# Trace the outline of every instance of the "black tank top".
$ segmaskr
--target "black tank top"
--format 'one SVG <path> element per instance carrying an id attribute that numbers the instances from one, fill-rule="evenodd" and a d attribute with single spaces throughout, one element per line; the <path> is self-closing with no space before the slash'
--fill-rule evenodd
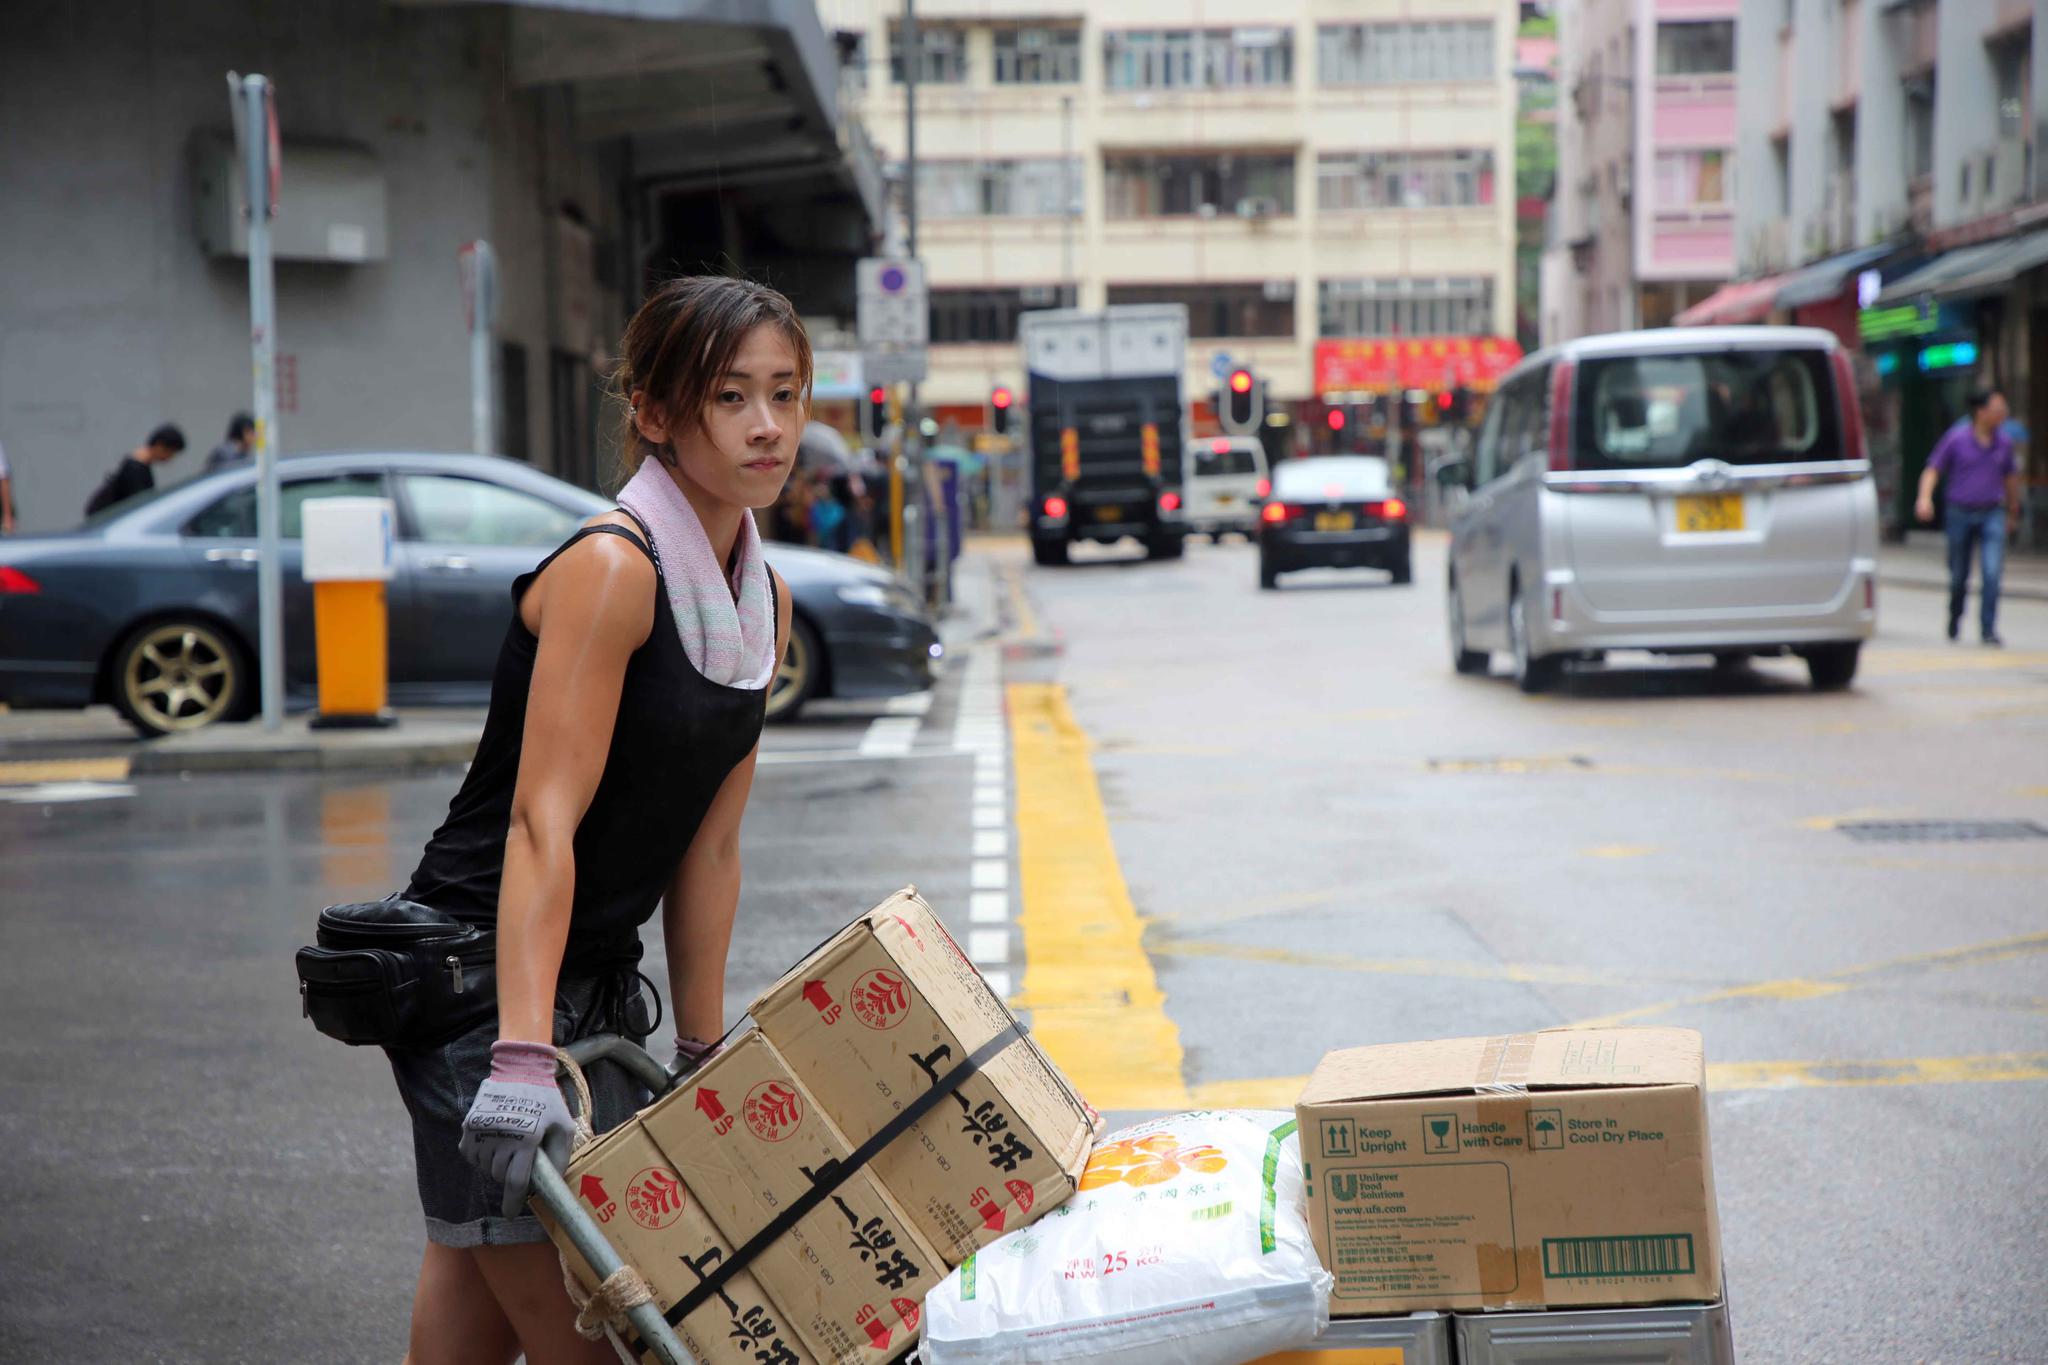
<path id="1" fill-rule="evenodd" d="M 472 765 L 403 894 L 412 899 L 474 924 L 494 924 L 537 641 L 517 611 L 526 588 L 566 550 L 590 534 L 618 534 L 648 554 L 656 569 L 655 614 L 648 640 L 629 657 L 604 771 L 574 838 L 575 878 L 565 969 L 638 956 L 638 929 L 651 917 L 722 783 L 754 747 L 762 730 L 767 690 L 729 687 L 706 679 L 687 659 L 669 606 L 658 556 L 642 538 L 615 524 L 584 527 L 512 587 L 513 618 L 496 664 L 487 718 Z"/>

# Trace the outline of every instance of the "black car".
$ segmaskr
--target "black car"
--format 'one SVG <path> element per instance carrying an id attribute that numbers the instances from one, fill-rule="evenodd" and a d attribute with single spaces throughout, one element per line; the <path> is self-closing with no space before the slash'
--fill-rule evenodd
<path id="1" fill-rule="evenodd" d="M 1280 574 L 1296 570 L 1327 567 L 1362 567 L 1387 571 L 1396 585 L 1412 582 L 1408 505 L 1392 491 L 1387 461 L 1374 456 L 1337 456 L 1289 460 L 1274 466 L 1272 494 L 1261 510 L 1259 529 L 1259 571 L 1261 588 L 1276 588 Z"/>
<path id="2" fill-rule="evenodd" d="M 256 470 L 243 463 L 111 507 L 71 533 L 0 541 L 0 701 L 20 710 L 111 703 L 147 736 L 249 715 L 257 705 Z M 388 585 L 390 698 L 394 705 L 481 704 L 511 615 L 510 585 L 590 517 L 614 505 L 604 498 L 513 461 L 483 455 L 371 454 L 293 456 L 280 462 L 286 692 L 293 705 L 311 704 L 316 686 L 311 589 L 301 578 L 300 511 L 308 500 L 341 495 L 390 497 L 396 510 L 395 576 Z M 886 697 L 931 686 L 941 651 L 932 624 L 915 597 L 884 571 L 843 555 L 769 542 L 766 555 L 792 590 L 791 645 L 770 691 L 769 718 L 787 721 L 813 697 Z"/>

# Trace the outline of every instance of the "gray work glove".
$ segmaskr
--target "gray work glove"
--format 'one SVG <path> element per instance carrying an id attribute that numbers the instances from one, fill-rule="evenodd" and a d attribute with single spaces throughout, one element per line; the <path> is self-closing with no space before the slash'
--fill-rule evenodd
<path id="1" fill-rule="evenodd" d="M 573 1140 L 574 1122 L 555 1079 L 555 1050 L 546 1044 L 500 1040 L 492 1046 L 492 1074 L 481 1086 L 464 1122 L 459 1148 L 463 1157 L 504 1185 L 503 1216 L 514 1219 L 526 1211 L 535 1153 L 544 1149 L 558 1169 L 566 1166 Z"/>

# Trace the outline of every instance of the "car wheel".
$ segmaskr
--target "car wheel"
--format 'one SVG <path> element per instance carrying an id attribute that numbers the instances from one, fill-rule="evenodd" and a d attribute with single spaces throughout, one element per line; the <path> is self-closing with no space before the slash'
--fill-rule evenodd
<path id="1" fill-rule="evenodd" d="M 1510 640 L 1514 659 L 1514 678 L 1519 689 L 1525 693 L 1539 693 L 1549 688 L 1558 678 L 1561 660 L 1555 656 L 1533 656 L 1523 596 L 1517 583 L 1512 586 L 1509 607 Z"/>
<path id="2" fill-rule="evenodd" d="M 1813 688 L 1820 691 L 1841 690 L 1849 686 L 1857 670 L 1860 658 L 1860 641 L 1841 644 L 1822 646 L 1807 651 L 1806 659 Z"/>
<path id="3" fill-rule="evenodd" d="M 1185 538 L 1177 535 L 1147 540 L 1148 558 L 1160 560 L 1168 560 L 1181 558 L 1185 548 Z"/>
<path id="4" fill-rule="evenodd" d="M 783 723 L 796 719 L 804 704 L 816 693 L 824 659 L 823 649 L 815 632 L 804 619 L 793 615 L 787 650 L 771 681 L 765 716 L 767 723 Z"/>
<path id="5" fill-rule="evenodd" d="M 1278 589 L 1278 573 L 1267 556 L 1262 553 L 1259 562 L 1259 576 L 1260 588 L 1268 590 Z"/>
<path id="6" fill-rule="evenodd" d="M 1449 581 L 1447 593 L 1447 624 L 1454 670 L 1461 675 L 1482 675 L 1490 670 L 1490 654 L 1467 648 L 1462 599 L 1455 578 Z"/>
<path id="7" fill-rule="evenodd" d="M 1405 558 L 1391 569 L 1392 583 L 1396 585 L 1406 585 L 1412 583 L 1412 563 L 1410 559 Z"/>
<path id="8" fill-rule="evenodd" d="M 1032 544 L 1034 561 L 1040 566 L 1050 567 L 1066 565 L 1069 561 L 1069 547 L 1066 541 L 1054 541 L 1034 540 Z"/>
<path id="9" fill-rule="evenodd" d="M 133 632 L 118 649 L 112 669 L 112 700 L 117 709 L 145 739 L 194 730 L 240 714 L 254 678 L 243 651 L 223 628 L 208 622 L 182 619 L 152 623 Z"/>

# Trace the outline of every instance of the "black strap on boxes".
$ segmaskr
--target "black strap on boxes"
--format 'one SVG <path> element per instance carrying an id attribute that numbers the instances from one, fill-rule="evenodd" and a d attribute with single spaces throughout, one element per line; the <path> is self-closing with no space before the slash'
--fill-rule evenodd
<path id="1" fill-rule="evenodd" d="M 842 1161 L 828 1161 L 817 1172 L 810 1187 L 735 1251 L 664 1314 L 667 1322 L 674 1327 L 724 1288 L 725 1284 L 883 1151 L 892 1142 L 1013 1042 L 1021 1040 L 1028 1033 L 1024 1023 L 1014 1020 L 897 1113 Z"/>

